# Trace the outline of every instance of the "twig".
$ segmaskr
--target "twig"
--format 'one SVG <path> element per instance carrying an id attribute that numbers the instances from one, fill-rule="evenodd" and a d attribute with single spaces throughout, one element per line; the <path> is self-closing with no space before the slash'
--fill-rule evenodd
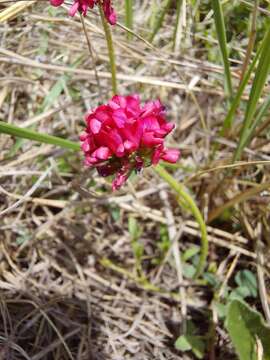
<path id="1" fill-rule="evenodd" d="M 95 57 L 91 44 L 89 35 L 88 35 L 84 19 L 83 15 L 80 12 L 80 17 L 83 29 L 87 43 L 87 44 L 91 59 L 92 59 L 95 76 L 98 87 L 98 88 L 100 99 L 102 99 L 102 93 L 101 88 L 100 81 L 96 65 L 96 61 Z"/>

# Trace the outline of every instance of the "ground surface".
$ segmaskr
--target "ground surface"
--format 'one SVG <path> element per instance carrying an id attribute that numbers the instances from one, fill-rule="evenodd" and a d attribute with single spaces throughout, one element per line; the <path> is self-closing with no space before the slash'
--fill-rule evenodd
<path id="1" fill-rule="evenodd" d="M 143 100 L 159 97 L 167 106 L 168 118 L 177 125 L 167 144 L 179 148 L 183 154 L 179 166 L 171 169 L 176 179 L 185 182 L 207 220 L 210 249 L 207 268 L 203 280 L 195 281 L 191 279 L 200 241 L 200 234 L 196 223 L 189 213 L 179 208 L 172 192 L 151 168 L 132 178 L 124 188 L 112 194 L 109 180 L 102 179 L 93 171 L 84 169 L 81 154 L 76 154 L 47 145 L 0 135 L 0 236 L 1 244 L 0 359 L 6 359 L 194 359 L 192 352 L 182 353 L 174 348 L 174 342 L 183 331 L 187 319 L 193 320 L 198 334 L 204 336 L 214 330 L 213 341 L 208 341 L 206 357 L 212 359 L 235 359 L 228 336 L 213 304 L 213 297 L 217 295 L 221 303 L 227 296 L 221 284 L 236 288 L 235 275 L 246 268 L 256 276 L 258 255 L 267 263 L 270 233 L 269 228 L 269 194 L 266 190 L 249 195 L 248 190 L 269 180 L 269 172 L 263 164 L 244 165 L 231 169 L 215 168 L 228 164 L 237 143 L 236 137 L 223 138 L 218 135 L 224 116 L 223 68 L 217 62 L 208 61 L 207 44 L 215 52 L 216 40 L 200 31 L 193 33 L 191 10 L 188 6 L 186 31 L 183 36 L 183 49 L 181 55 L 171 52 L 174 17 L 173 7 L 152 47 L 136 36 L 129 42 L 122 27 L 113 28 L 120 93 L 139 92 Z M 84 124 L 83 117 L 86 111 L 110 97 L 110 76 L 106 46 L 97 14 L 91 13 L 86 21 L 100 79 L 100 90 L 97 85 L 79 17 L 71 19 L 66 16 L 66 9 L 51 9 L 46 2 L 37 1 L 0 26 L 0 118 L 8 122 L 77 141 Z M 268 134 L 262 131 L 244 154 L 243 161 L 270 161 Z M 135 33 L 147 37 L 149 30 L 147 23 L 152 11 L 147 0 L 136 5 Z M 261 299 L 258 295 L 247 300 L 263 312 Z M 221 212 L 221 207 L 240 194 L 246 202 L 236 201 Z M 234 62 L 233 80 L 238 81 L 240 59 Z M 259 278 L 257 287 L 266 287 L 270 268 L 266 266 L 266 280 Z M 119 21 L 123 22 L 122 6 L 118 5 Z M 242 45 L 232 41 L 233 46 L 239 46 L 239 58 Z M 236 123 L 241 121 L 241 109 Z"/>

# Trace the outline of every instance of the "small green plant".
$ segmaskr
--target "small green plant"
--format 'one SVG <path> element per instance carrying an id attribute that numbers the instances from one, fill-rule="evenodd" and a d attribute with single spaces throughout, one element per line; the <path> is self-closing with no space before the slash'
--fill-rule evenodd
<path id="1" fill-rule="evenodd" d="M 205 337 L 197 335 L 198 330 L 192 321 L 187 321 L 186 327 L 186 331 L 185 335 L 181 335 L 176 341 L 175 344 L 175 348 L 183 352 L 191 351 L 195 356 L 195 357 L 199 359 L 203 359 L 206 347 Z"/>
<path id="2" fill-rule="evenodd" d="M 240 360 L 270 360 L 270 327 L 266 325 L 260 313 L 252 309 L 248 304 L 243 301 L 235 299 L 229 305 L 228 312 L 226 318 L 225 325 L 238 355 Z"/>

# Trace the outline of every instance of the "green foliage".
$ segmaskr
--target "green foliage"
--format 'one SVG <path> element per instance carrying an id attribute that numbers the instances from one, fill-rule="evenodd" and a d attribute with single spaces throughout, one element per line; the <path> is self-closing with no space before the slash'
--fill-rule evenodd
<path id="1" fill-rule="evenodd" d="M 195 274 L 194 273 L 194 278 L 198 277 L 203 273 L 205 266 L 208 254 L 208 239 L 206 225 L 203 217 L 199 209 L 193 199 L 189 194 L 184 185 L 176 180 L 159 164 L 154 167 L 157 174 L 161 177 L 167 182 L 171 189 L 172 189 L 176 192 L 177 196 L 176 198 L 179 206 L 190 211 L 194 217 L 200 228 L 201 236 L 201 250 L 199 259 Z"/>
<path id="2" fill-rule="evenodd" d="M 182 259 L 183 261 L 187 261 L 199 253 L 200 249 L 198 246 L 194 245 L 190 247 L 186 250 L 185 251 L 182 256 Z"/>
<path id="3" fill-rule="evenodd" d="M 60 77 L 52 87 L 49 92 L 44 99 L 42 104 L 40 110 L 41 113 L 49 109 L 58 99 L 60 95 L 64 89 L 66 85 L 66 82 L 68 78 L 66 75 L 64 75 Z"/>
<path id="4" fill-rule="evenodd" d="M 263 41 L 261 53 L 257 69 L 255 75 L 246 109 L 244 122 L 241 131 L 240 137 L 236 151 L 234 156 L 234 160 L 238 160 L 241 156 L 242 152 L 248 141 L 251 137 L 254 130 L 253 122 L 259 100 L 262 94 L 270 69 L 270 49 L 269 45 L 270 41 L 270 25 Z"/>
<path id="5" fill-rule="evenodd" d="M 115 222 L 118 222 L 120 219 L 120 207 L 116 205 L 111 205 L 110 208 L 110 212 L 112 217 Z"/>
<path id="6" fill-rule="evenodd" d="M 65 88 L 68 89 L 70 88 L 67 85 L 68 82 L 70 78 L 70 75 L 63 75 L 59 77 L 59 78 L 51 88 L 49 92 L 44 99 L 39 110 L 40 114 L 41 113 L 47 110 L 52 107 L 52 106 L 58 99 L 61 94 Z M 74 69 L 78 67 L 81 63 L 83 59 L 80 55 L 73 63 L 70 67 Z"/>
<path id="7" fill-rule="evenodd" d="M 237 283 L 238 287 L 233 291 L 232 291 L 230 296 L 237 295 L 243 298 L 249 297 L 253 297 L 256 298 L 257 296 L 257 281 L 255 276 L 251 271 L 247 270 L 241 270 L 236 274 L 235 279 L 236 284 Z"/>
<path id="8" fill-rule="evenodd" d="M 133 0 L 125 0 L 125 20 L 127 28 L 129 28 L 131 31 L 133 28 Z M 127 34 L 128 39 L 130 40 L 132 39 L 132 35 L 129 31 Z"/>
<path id="9" fill-rule="evenodd" d="M 259 359 L 270 360 L 270 328 L 266 326 L 260 314 L 243 301 L 237 300 L 233 300 L 229 306 L 225 324 L 233 344 L 235 348 L 240 360 L 258 360 L 258 345 L 261 344 L 263 349 L 263 357 Z"/>
<path id="10" fill-rule="evenodd" d="M 79 151 L 80 147 L 79 143 L 76 143 L 62 138 L 36 132 L 32 130 L 26 129 L 21 128 L 11 124 L 5 123 L 7 122 L 0 121 L 0 133 L 8 134 L 14 136 L 31 140 L 36 141 L 41 143 L 45 143 L 54 145 L 72 150 Z"/>
<path id="11" fill-rule="evenodd" d="M 161 251 L 162 255 L 163 258 L 169 249 L 171 245 L 170 239 L 169 238 L 168 229 L 166 225 L 161 224 L 160 227 L 160 241 L 158 242 L 158 246 Z"/>
<path id="12" fill-rule="evenodd" d="M 193 278 L 196 272 L 196 267 L 198 266 L 199 256 L 199 252 L 200 250 L 198 246 L 194 245 L 187 249 L 182 255 L 182 261 L 183 275 L 188 279 L 189 279 Z M 204 273 L 203 276 L 204 278 Z"/>
<path id="13" fill-rule="evenodd" d="M 154 22 L 153 29 L 153 30 L 150 36 L 149 40 L 151 43 L 154 39 L 156 35 L 162 26 L 165 16 L 172 2 L 172 0 L 163 0 L 159 14 L 158 13 Z"/>
<path id="14" fill-rule="evenodd" d="M 231 75 L 229 59 L 229 53 L 227 47 L 227 39 L 226 35 L 224 17 L 220 0 L 212 0 L 212 4 L 214 13 L 214 17 L 216 29 L 217 36 L 218 40 L 224 68 L 225 82 L 225 91 L 227 95 L 231 98 L 233 94 L 232 82 Z"/>
<path id="15" fill-rule="evenodd" d="M 188 321 L 187 324 L 186 334 L 179 337 L 177 339 L 175 343 L 175 348 L 183 352 L 190 351 L 194 354 L 196 358 L 201 359 L 204 357 L 205 347 L 205 342 L 203 337 L 195 334 L 198 332 L 194 324 L 190 321 Z"/>

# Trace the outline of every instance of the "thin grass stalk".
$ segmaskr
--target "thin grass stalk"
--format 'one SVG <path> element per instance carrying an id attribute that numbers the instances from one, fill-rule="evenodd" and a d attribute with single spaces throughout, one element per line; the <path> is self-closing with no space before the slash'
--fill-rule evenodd
<path id="1" fill-rule="evenodd" d="M 214 18 L 216 29 L 219 46 L 222 58 L 224 69 L 225 80 L 225 84 L 224 86 L 226 95 L 230 98 L 232 98 L 233 94 L 232 80 L 231 75 L 229 59 L 228 51 L 227 46 L 227 39 L 226 34 L 224 17 L 221 5 L 220 0 L 212 0 L 212 5 L 214 13 Z"/>
<path id="2" fill-rule="evenodd" d="M 32 130 L 26 129 L 21 128 L 12 124 L 9 124 L 5 122 L 1 121 L 0 122 L 0 133 L 6 134 L 17 137 L 31 140 L 43 143 L 59 146 L 63 148 L 70 149 L 70 150 L 79 151 L 80 149 L 80 144 L 75 142 L 58 137 L 45 134 L 42 134 Z"/>
<path id="3" fill-rule="evenodd" d="M 206 225 L 204 221 L 200 211 L 192 198 L 186 191 L 183 185 L 177 181 L 160 165 L 156 165 L 154 168 L 158 175 L 164 179 L 169 185 L 177 194 L 177 200 L 180 206 L 185 206 L 183 207 L 188 208 L 193 215 L 197 222 L 200 228 L 201 232 L 201 250 L 200 257 L 194 277 L 195 278 L 199 277 L 202 273 L 205 267 L 206 262 L 208 253 L 208 242 Z"/>
<path id="4" fill-rule="evenodd" d="M 251 127 L 248 132 L 247 137 L 243 145 L 244 147 L 248 146 L 251 141 L 256 129 L 260 124 L 262 120 L 267 113 L 270 107 L 270 96 L 268 96 L 268 97 L 259 110 Z"/>
<path id="5" fill-rule="evenodd" d="M 252 16 L 251 27 L 250 31 L 249 40 L 248 44 L 245 58 L 243 64 L 240 79 L 239 83 L 241 86 L 241 83 L 243 79 L 247 69 L 248 65 L 250 61 L 251 55 L 254 47 L 256 36 L 256 28 L 257 16 L 258 12 L 259 0 L 255 0 L 254 5 L 253 11 L 252 12 Z"/>
<path id="6" fill-rule="evenodd" d="M 115 59 L 115 55 L 111 30 L 105 18 L 104 12 L 102 7 L 100 3 L 99 6 L 99 10 L 102 22 L 105 35 L 106 38 L 108 51 L 110 64 L 111 74 L 112 90 L 113 94 L 117 94 L 117 76 Z"/>
<path id="7" fill-rule="evenodd" d="M 176 22 L 174 30 L 173 39 L 173 48 L 175 53 L 179 52 L 181 39 L 182 27 L 181 12 L 182 8 L 183 0 L 179 0 L 177 1 L 176 16 Z"/>
<path id="8" fill-rule="evenodd" d="M 241 130 L 240 137 L 237 148 L 234 154 L 233 161 L 240 159 L 244 148 L 248 140 L 252 137 L 252 133 L 250 133 L 250 129 L 252 125 L 258 102 L 262 94 L 270 69 L 270 25 L 263 41 L 262 47 L 261 54 L 253 83 L 250 94 L 246 109 L 244 122 Z M 252 128 L 254 132 L 255 129 Z"/>
<path id="9" fill-rule="evenodd" d="M 133 30 L 133 0 L 125 0 L 125 24 L 128 29 Z M 130 41 L 132 38 L 132 34 L 131 32 L 127 32 L 127 37 Z"/>
<path id="10" fill-rule="evenodd" d="M 241 99 L 241 98 L 248 83 L 259 58 L 261 52 L 262 46 L 258 49 L 258 50 L 248 70 L 245 74 L 243 79 L 236 93 L 232 102 L 229 110 L 223 123 L 223 127 L 221 131 L 222 136 L 232 127 L 233 123 L 233 119 L 236 111 L 240 103 Z"/>
<path id="11" fill-rule="evenodd" d="M 93 67 L 97 84 L 100 98 L 102 98 L 102 95 L 100 81 L 97 70 L 96 63 L 96 59 L 94 54 L 89 36 L 87 32 L 87 30 L 84 19 L 84 17 L 80 12 L 80 17 L 83 29 L 87 44 L 89 53 L 93 64 Z"/>
<path id="12" fill-rule="evenodd" d="M 167 13 L 170 6 L 172 2 L 172 0 L 164 0 L 160 14 L 158 17 L 156 22 L 155 23 L 154 28 L 150 36 L 149 41 L 152 42 L 153 42 L 154 39 L 158 32 L 162 26 L 166 13 Z"/>
<path id="13" fill-rule="evenodd" d="M 265 190 L 266 190 L 270 189 L 270 182 L 266 182 L 268 183 L 259 184 L 255 184 L 257 185 L 235 196 L 226 203 L 223 205 L 211 211 L 208 217 L 208 223 L 210 223 L 219 217 L 224 211 L 237 205 L 245 201 L 247 201 L 251 198 Z"/>

